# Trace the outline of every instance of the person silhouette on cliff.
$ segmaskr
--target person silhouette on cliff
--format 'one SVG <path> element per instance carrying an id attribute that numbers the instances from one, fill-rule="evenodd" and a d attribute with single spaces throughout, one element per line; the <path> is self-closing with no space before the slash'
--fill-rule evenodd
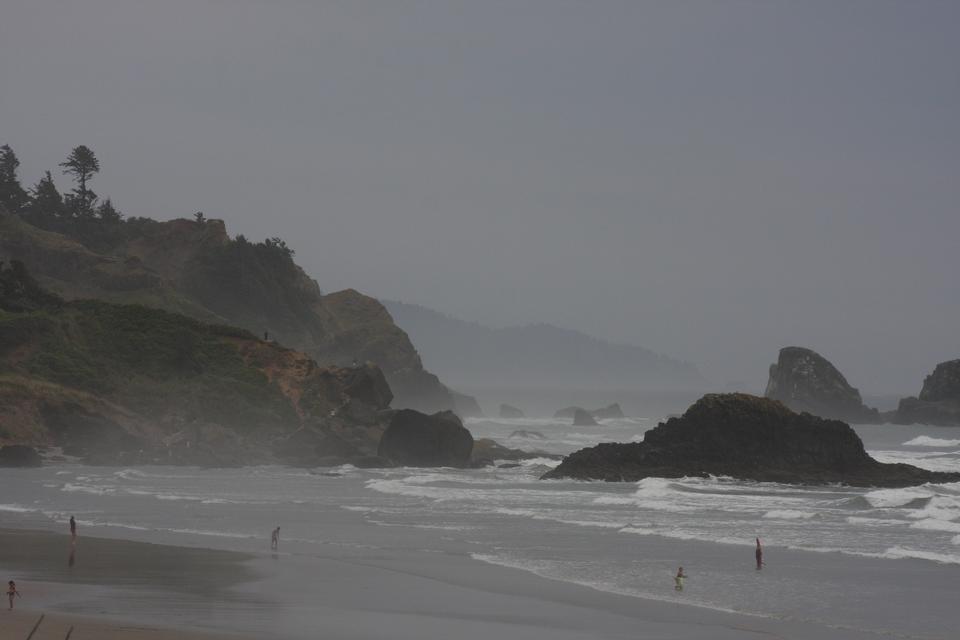
<path id="1" fill-rule="evenodd" d="M 761 543 L 758 537 L 756 539 L 756 547 L 755 551 L 756 567 L 757 570 L 761 570 L 763 565 L 763 552 L 762 548 Z"/>

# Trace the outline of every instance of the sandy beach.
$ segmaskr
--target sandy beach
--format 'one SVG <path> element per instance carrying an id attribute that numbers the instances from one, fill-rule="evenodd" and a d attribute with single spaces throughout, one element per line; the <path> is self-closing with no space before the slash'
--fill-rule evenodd
<path id="1" fill-rule="evenodd" d="M 31 640 L 64 640 L 69 632 L 70 640 L 226 640 L 239 636 L 199 633 L 178 629 L 164 629 L 141 626 L 134 623 L 99 620 L 93 617 L 44 613 L 33 610 L 17 610 L 4 612 L 0 626 L 0 637 L 4 640 L 23 640 L 36 628 Z"/>
<path id="2" fill-rule="evenodd" d="M 35 638 L 63 638 L 71 625 L 76 628 L 71 638 L 110 638 L 139 639 L 239 637 L 389 639 L 439 638 L 486 639 L 492 637 L 524 639 L 650 638 L 698 640 L 755 637 L 794 639 L 819 638 L 878 638 L 879 634 L 802 622 L 749 616 L 607 593 L 481 562 L 463 555 L 395 550 L 370 554 L 329 552 L 326 556 L 309 558 L 286 554 L 249 554 L 94 538 L 81 538 L 71 567 L 69 537 L 44 531 L 5 530 L 0 533 L 0 571 L 15 578 L 22 595 L 14 612 L 3 612 L 0 639 L 25 638 L 41 613 L 48 615 Z"/>

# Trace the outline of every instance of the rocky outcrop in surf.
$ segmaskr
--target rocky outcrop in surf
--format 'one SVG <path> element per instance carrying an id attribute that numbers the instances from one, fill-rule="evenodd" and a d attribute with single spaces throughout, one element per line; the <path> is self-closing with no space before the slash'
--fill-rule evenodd
<path id="1" fill-rule="evenodd" d="M 590 412 L 593 417 L 599 420 L 616 419 L 623 419 L 625 416 L 622 409 L 618 403 L 614 403 L 607 406 Z"/>
<path id="2" fill-rule="evenodd" d="M 377 454 L 399 466 L 433 467 L 439 466 L 462 467 L 469 466 L 474 443 L 473 437 L 453 412 L 446 411 L 428 415 L 412 410 L 404 409 L 394 413 L 387 428 L 381 437 Z"/>
<path id="3" fill-rule="evenodd" d="M 7 445 L 0 448 L 0 467 L 39 467 L 42 463 L 42 459 L 38 451 L 33 447 L 22 445 Z"/>
<path id="4" fill-rule="evenodd" d="M 582 412 L 597 420 L 618 419 L 625 417 L 623 411 L 618 403 L 614 403 L 605 407 L 593 410 L 587 410 L 578 406 L 570 406 L 555 412 L 554 418 L 567 420 L 574 419 L 578 412 Z"/>
<path id="5" fill-rule="evenodd" d="M 959 481 L 960 473 L 934 472 L 903 464 L 883 464 L 871 458 L 866 452 L 860 439 L 850 426 L 842 422 L 794 412 L 778 401 L 738 393 L 705 395 L 678 418 L 672 418 L 646 433 L 642 443 L 606 443 L 572 453 L 557 467 L 544 475 L 545 479 L 569 478 L 635 482 L 647 477 L 726 476 L 749 480 L 805 484 L 841 483 L 846 485 L 893 487 Z"/>
<path id="6" fill-rule="evenodd" d="M 943 426 L 960 426 L 960 359 L 939 363 L 931 374 L 925 378 L 919 397 L 910 397 L 901 399 L 893 420 L 899 424 L 911 424 L 916 423 Z"/>
<path id="7" fill-rule="evenodd" d="M 865 406 L 858 390 L 850 385 L 840 371 L 818 353 L 802 347 L 787 347 L 780 350 L 777 363 L 771 365 L 765 397 L 782 402 L 794 411 L 805 412 L 822 417 L 867 424 L 880 423 L 882 418 L 877 410 Z"/>
<path id="8" fill-rule="evenodd" d="M 582 409 L 578 409 L 574 412 L 572 425 L 577 426 L 597 426 L 597 422 L 590 413 Z"/>
<path id="9" fill-rule="evenodd" d="M 505 447 L 492 439 L 482 438 L 474 441 L 473 450 L 471 456 L 471 467 L 492 466 L 498 460 L 517 461 L 538 458 L 559 459 L 563 456 L 552 454 L 537 450 L 530 451 Z"/>
<path id="10" fill-rule="evenodd" d="M 526 417 L 523 411 L 511 405 L 505 404 L 501 404 L 499 408 L 499 417 L 505 419 L 521 419 Z"/>

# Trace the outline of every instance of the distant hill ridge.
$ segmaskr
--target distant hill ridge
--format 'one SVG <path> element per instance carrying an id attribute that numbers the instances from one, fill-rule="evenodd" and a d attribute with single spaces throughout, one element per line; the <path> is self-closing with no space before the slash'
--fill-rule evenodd
<path id="1" fill-rule="evenodd" d="M 668 388 L 702 383 L 702 378 L 695 366 L 638 346 L 612 343 L 592 337 L 581 332 L 543 323 L 503 328 L 490 328 L 474 322 L 464 321 L 422 306 L 390 300 L 381 300 L 399 326 L 403 327 L 418 346 L 423 357 L 430 367 L 460 385 L 509 384 L 517 383 L 584 384 L 627 387 L 636 386 Z"/>

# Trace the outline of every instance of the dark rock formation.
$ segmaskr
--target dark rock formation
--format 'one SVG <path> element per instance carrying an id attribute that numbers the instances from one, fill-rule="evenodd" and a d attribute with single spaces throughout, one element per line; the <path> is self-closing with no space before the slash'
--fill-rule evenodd
<path id="1" fill-rule="evenodd" d="M 39 467 L 42 463 L 41 457 L 35 448 L 24 445 L 7 445 L 0 448 L 0 467 Z"/>
<path id="2" fill-rule="evenodd" d="M 942 402 L 926 402 L 914 397 L 908 397 L 900 400 L 898 407 L 891 418 L 892 423 L 905 425 L 916 424 L 940 426 L 960 426 L 960 403 Z"/>
<path id="3" fill-rule="evenodd" d="M 528 451 L 506 447 L 491 439 L 483 439 L 475 440 L 471 460 L 471 467 L 492 466 L 496 460 L 507 460 L 514 461 L 538 458 L 560 459 L 561 456 L 540 451 Z"/>
<path id="4" fill-rule="evenodd" d="M 573 419 L 573 426 L 596 426 L 597 424 L 592 415 L 583 409 L 578 409 L 574 412 Z"/>
<path id="5" fill-rule="evenodd" d="M 570 406 L 555 412 L 554 417 L 556 419 L 572 419 L 577 411 L 586 411 L 582 407 L 574 406 Z"/>
<path id="6" fill-rule="evenodd" d="M 902 399 L 892 420 L 899 424 L 911 424 L 916 423 L 943 426 L 953 426 L 960 425 L 960 359 L 939 363 L 931 375 L 926 377 L 919 397 L 910 397 Z"/>
<path id="7" fill-rule="evenodd" d="M 109 416 L 71 402 L 61 404 L 47 403 L 40 406 L 39 413 L 52 442 L 61 447 L 66 455 L 80 457 L 86 462 L 96 464 L 112 464 L 124 452 L 136 452 L 142 450 L 146 445 L 144 441 Z"/>
<path id="8" fill-rule="evenodd" d="M 930 402 L 949 401 L 960 401 L 960 359 L 939 363 L 932 374 L 926 377 L 918 399 Z"/>
<path id="9" fill-rule="evenodd" d="M 543 478 L 600 479 L 610 481 L 637 481 L 643 478 L 721 475 L 750 480 L 810 484 L 839 483 L 857 486 L 906 486 L 931 482 L 951 482 L 960 480 L 960 474 L 927 471 L 909 465 L 879 463 L 867 455 L 861 441 L 852 428 L 843 422 L 795 413 L 778 401 L 738 393 L 734 394 L 708 394 L 695 403 L 679 418 L 672 418 L 646 433 L 642 443 L 608 443 L 574 452 Z"/>
<path id="10" fill-rule="evenodd" d="M 781 401 L 795 411 L 807 412 L 818 416 L 851 422 L 874 424 L 882 421 L 877 410 L 864 406 L 859 391 L 851 386 L 840 372 L 827 360 L 812 350 L 799 347 L 787 347 L 780 350 L 778 362 L 770 366 L 769 379 L 765 394 L 767 398 Z"/>
<path id="11" fill-rule="evenodd" d="M 474 439 L 455 414 L 449 411 L 440 412 L 429 416 L 413 410 L 406 409 L 395 412 L 380 441 L 377 455 L 388 459 L 401 466 L 435 467 L 440 466 L 465 467 L 469 465 Z"/>
<path id="12" fill-rule="evenodd" d="M 364 456 L 364 450 L 356 444 L 335 433 L 324 432 L 318 429 L 306 428 L 297 431 L 275 445 L 274 454 L 283 461 L 291 465 L 308 467 L 319 466 L 336 466 L 353 462 L 353 460 Z"/>
<path id="13" fill-rule="evenodd" d="M 594 418 L 599 420 L 612 419 L 621 419 L 625 417 L 623 411 L 618 403 L 614 403 L 606 407 L 590 412 Z"/>
<path id="14" fill-rule="evenodd" d="M 598 420 L 621 418 L 625 417 L 619 403 L 614 403 L 605 407 L 589 411 L 577 406 L 572 406 L 559 410 L 554 414 L 554 418 L 561 419 L 573 419 L 577 412 L 583 412 Z"/>
<path id="15" fill-rule="evenodd" d="M 506 419 L 520 419 L 526 417 L 522 410 L 507 404 L 501 404 L 499 408 L 499 417 Z"/>
<path id="16" fill-rule="evenodd" d="M 507 437 L 510 438 L 534 439 L 543 440 L 547 438 L 544 435 L 538 431 L 530 430 L 515 430 Z"/>

